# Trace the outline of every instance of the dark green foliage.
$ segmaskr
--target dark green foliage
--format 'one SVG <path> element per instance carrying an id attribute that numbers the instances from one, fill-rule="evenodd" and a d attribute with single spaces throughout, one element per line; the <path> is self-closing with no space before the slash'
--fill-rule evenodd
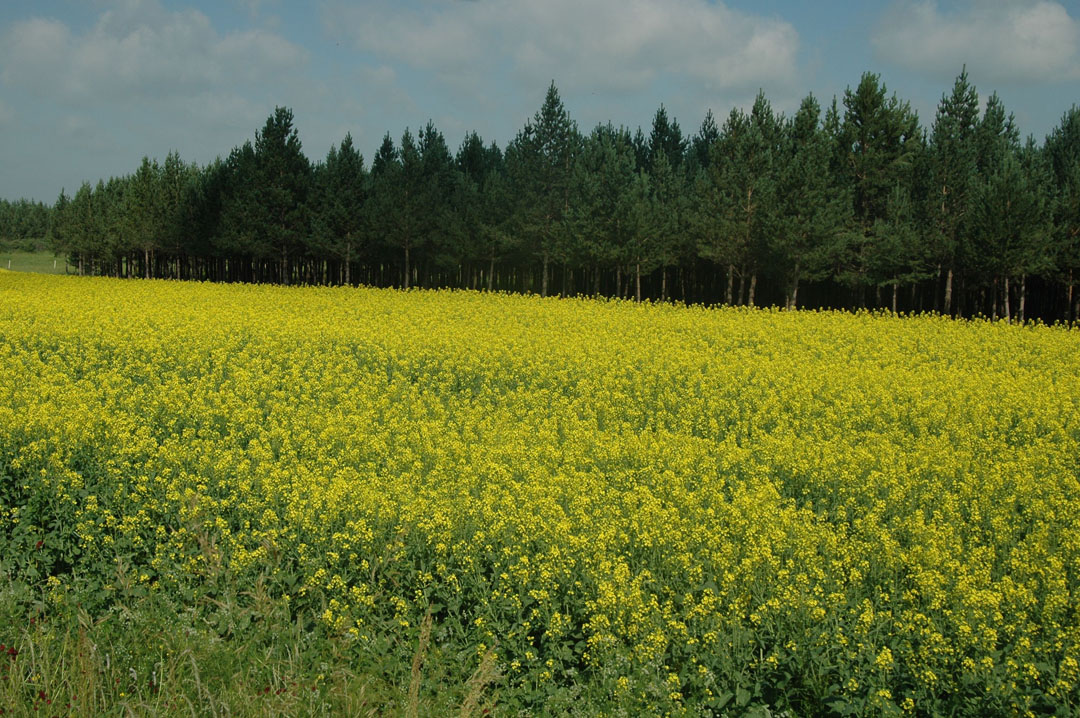
<path id="1" fill-rule="evenodd" d="M 331 147 L 324 164 L 316 168 L 314 177 L 313 214 L 313 230 L 308 249 L 314 256 L 329 256 L 336 260 L 341 268 L 339 282 L 352 284 L 352 266 L 363 250 L 365 204 L 369 193 L 369 182 L 363 158 L 354 147 L 351 134 L 347 134 L 339 147 Z"/>
<path id="2" fill-rule="evenodd" d="M 650 172 L 655 172 L 658 155 L 662 152 L 671 167 L 678 168 L 682 163 L 687 146 L 678 123 L 675 119 L 669 120 L 665 109 L 662 104 L 655 114 L 649 139 L 647 151 L 647 165 Z"/>
<path id="3" fill-rule="evenodd" d="M 540 294 L 545 297 L 548 293 L 550 263 L 565 261 L 569 257 L 567 235 L 563 226 L 568 212 L 572 171 L 581 140 L 577 128 L 564 107 L 554 83 L 548 90 L 542 107 L 507 148 L 506 159 L 508 177 L 516 192 L 512 225 L 541 261 Z"/>
<path id="4" fill-rule="evenodd" d="M 854 289 L 857 305 L 866 304 L 866 289 L 889 281 L 893 277 L 876 274 L 875 269 L 895 263 L 878 254 L 894 252 L 895 247 L 883 246 L 875 229 L 882 222 L 895 221 L 896 186 L 909 186 L 912 175 L 911 169 L 920 138 L 917 117 L 908 104 L 893 96 L 887 99 L 886 88 L 877 75 L 865 72 L 856 90 L 846 90 L 844 97 L 845 115 L 839 132 L 840 158 L 844 165 L 839 182 L 851 192 L 854 226 L 837 257 L 838 279 Z"/>
<path id="5" fill-rule="evenodd" d="M 688 164 L 688 174 L 692 175 L 709 164 L 711 146 L 719 139 L 720 133 L 711 109 L 704 118 L 697 134 L 692 138 L 686 155 Z"/>
<path id="6" fill-rule="evenodd" d="M 951 95 L 943 96 L 938 108 L 930 140 L 929 190 L 927 194 L 927 215 L 931 220 L 927 234 L 926 251 L 928 260 L 947 273 L 944 306 L 946 312 L 951 311 L 952 278 L 958 258 L 966 252 L 970 237 L 968 223 L 977 176 L 978 152 L 974 139 L 979 128 L 977 91 L 967 81 L 966 67 L 957 78 Z"/>
<path id="7" fill-rule="evenodd" d="M 50 234 L 54 220 L 54 209 L 40 202 L 21 199 L 13 202 L 0 199 L 0 247 L 16 248 L 31 251 L 43 247 Z"/>
<path id="8" fill-rule="evenodd" d="M 308 230 L 308 220 L 306 203 L 311 181 L 311 166 L 302 152 L 298 132 L 293 126 L 292 112 L 286 108 L 277 107 L 255 140 L 255 185 L 248 188 L 249 202 L 244 206 L 255 237 L 256 255 L 262 258 L 280 260 L 278 270 L 281 283 L 288 284 L 293 280 L 293 261 L 300 252 Z"/>
<path id="9" fill-rule="evenodd" d="M 552 83 L 540 108 L 504 150 L 468 132 L 455 154 L 430 120 L 417 134 L 405 130 L 398 146 L 387 132 L 368 170 L 349 135 L 315 167 L 304 157 L 291 110 L 278 107 L 251 141 L 203 168 L 187 164 L 173 151 L 161 163 L 147 157 L 133 174 L 62 192 L 55 205 L 0 201 L 0 244 L 25 249 L 52 248 L 81 273 L 222 280 L 460 287 L 494 290 L 576 293 L 695 302 L 861 307 L 1076 320 L 1080 304 L 1080 111 L 1072 107 L 1041 147 L 1030 141 L 1022 148 L 1015 120 L 992 93 L 980 118 L 978 95 L 964 68 L 938 106 L 932 127 L 924 131 L 909 104 L 888 93 L 879 76 L 870 73 L 824 108 L 810 95 L 790 118 L 777 113 L 761 92 L 749 111 L 733 108 L 721 128 L 709 110 L 692 138 L 660 105 L 647 132 L 602 124 L 583 138 Z"/>
<path id="10" fill-rule="evenodd" d="M 1003 153 L 996 167 L 986 167 L 988 174 L 979 187 L 975 198 L 972 220 L 973 231 L 980 241 L 977 248 L 981 268 L 990 281 L 992 289 L 990 314 L 997 317 L 999 310 L 1007 319 L 1012 317 L 1010 285 L 1026 280 L 1026 275 L 1047 271 L 1053 267 L 1050 243 L 1050 219 L 1040 185 L 1046 186 L 1048 175 L 1033 147 L 1022 156 L 1014 151 Z"/>
<path id="11" fill-rule="evenodd" d="M 1059 277 L 1066 286 L 1066 320 L 1075 321 L 1080 311 L 1080 298 L 1074 288 L 1076 280 L 1080 274 L 1080 109 L 1075 104 L 1065 113 L 1059 126 L 1046 138 L 1045 153 L 1050 173 L 1050 200 L 1052 204 L 1053 238 Z"/>
<path id="12" fill-rule="evenodd" d="M 834 254 L 841 251 L 851 219 L 850 193 L 836 184 L 836 180 L 829 170 L 831 140 L 820 120 L 820 106 L 811 94 L 803 100 L 797 113 L 785 126 L 785 136 L 778 179 L 780 204 L 777 231 L 771 236 L 773 267 L 785 280 L 785 308 L 797 307 L 800 282 L 804 280 L 820 280 L 827 277 L 834 262 Z"/>
<path id="13" fill-rule="evenodd" d="M 754 305 L 758 273 L 764 266 L 769 241 L 780 226 L 778 183 L 781 158 L 782 128 L 767 99 L 760 92 L 749 115 L 736 108 L 730 114 L 712 148 L 709 167 L 704 178 L 698 177 L 695 225 L 698 229 L 700 254 L 727 269 L 726 303 Z M 739 277 L 739 290 L 733 295 L 733 283 L 736 273 Z"/>
<path id="14" fill-rule="evenodd" d="M 637 177 L 635 169 L 636 159 L 631 136 L 627 130 L 606 125 L 597 127 L 584 141 L 582 151 L 576 159 L 572 179 L 572 202 L 567 218 L 568 226 L 578 250 L 576 259 L 593 270 L 593 294 L 600 294 L 601 270 L 610 270 L 626 262 L 631 229 L 629 211 L 632 200 L 631 193 Z"/>

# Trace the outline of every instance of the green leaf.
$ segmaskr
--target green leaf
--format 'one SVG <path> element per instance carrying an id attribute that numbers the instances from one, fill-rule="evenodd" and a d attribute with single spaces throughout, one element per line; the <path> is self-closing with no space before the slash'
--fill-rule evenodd
<path id="1" fill-rule="evenodd" d="M 723 708 L 731 701 L 735 694 L 729 691 L 720 694 L 712 700 L 712 708 L 719 710 Z"/>

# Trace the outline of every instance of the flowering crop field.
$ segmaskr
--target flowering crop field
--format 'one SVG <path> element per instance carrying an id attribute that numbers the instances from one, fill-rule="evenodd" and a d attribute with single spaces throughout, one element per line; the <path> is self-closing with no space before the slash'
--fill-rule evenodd
<path id="1" fill-rule="evenodd" d="M 498 714 L 713 715 L 1075 715 L 1080 706 L 1080 332 L 1064 328 L 887 315 L 723 309 L 456 292 L 215 285 L 0 274 L 0 579 L 27 588 L 23 605 L 60 637 L 152 604 L 185 614 L 228 646 L 241 646 L 260 620 L 244 606 L 276 605 L 322 658 L 321 680 L 338 664 L 381 672 L 387 711 L 411 713 L 444 691 Z M 66 689 L 20 674 L 27 701 Z M 130 666 L 143 701 L 153 660 Z M 25 628 L 0 625 L 0 641 L 30 640 Z M 126 694 L 101 693 L 102 706 Z"/>

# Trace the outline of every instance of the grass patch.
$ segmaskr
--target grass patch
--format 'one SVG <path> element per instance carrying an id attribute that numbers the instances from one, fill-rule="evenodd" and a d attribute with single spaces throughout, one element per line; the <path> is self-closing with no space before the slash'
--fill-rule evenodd
<path id="1" fill-rule="evenodd" d="M 55 255 L 49 251 L 39 251 L 31 252 L 19 250 L 0 250 L 0 269 L 24 272 L 32 272 L 50 274 L 65 274 L 67 264 L 64 257 Z"/>
<path id="2" fill-rule="evenodd" d="M 0 594 L 0 716 L 247 716 L 256 717 L 283 716 L 490 715 L 494 705 L 487 690 L 495 677 L 490 654 L 479 659 L 475 673 L 451 686 L 447 682 L 461 670 L 460 656 L 445 655 L 430 645 L 430 619 L 418 637 L 412 637 L 414 655 L 411 666 L 394 652 L 382 662 L 359 659 L 354 646 L 321 632 L 314 617 L 293 616 L 286 601 L 271 600 L 259 591 L 234 592 L 182 606 L 159 594 L 121 600 L 96 614 L 85 610 L 83 599 L 95 602 L 87 592 L 45 585 L 36 588 L 8 576 Z M 402 635 L 403 649 L 410 638 Z"/>

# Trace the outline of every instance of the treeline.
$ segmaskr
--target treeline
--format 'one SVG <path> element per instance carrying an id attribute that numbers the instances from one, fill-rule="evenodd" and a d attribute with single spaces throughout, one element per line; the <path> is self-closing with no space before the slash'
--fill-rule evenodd
<path id="1" fill-rule="evenodd" d="M 777 113 L 761 93 L 749 112 L 734 108 L 721 123 L 710 113 L 689 137 L 661 106 L 648 133 L 606 124 L 582 134 L 551 85 L 542 107 L 503 150 L 470 132 L 455 153 L 432 123 L 395 141 L 388 132 L 368 166 L 348 135 L 317 164 L 306 159 L 290 110 L 279 107 L 251 141 L 205 167 L 188 164 L 173 152 L 161 163 L 146 158 L 132 175 L 84 184 L 71 198 L 62 192 L 48 216 L 48 236 L 80 273 L 225 281 L 467 288 L 751 305 L 862 307 L 1008 318 L 1076 321 L 1080 303 L 1080 111 L 1074 105 L 1042 144 L 1021 138 L 1013 117 L 993 93 L 980 113 L 979 96 L 963 71 L 939 105 L 931 127 L 921 127 L 916 113 L 870 73 L 825 108 L 809 95 L 791 117 Z"/>
<path id="2" fill-rule="evenodd" d="M 52 217 L 52 208 L 44 203 L 22 199 L 15 201 L 0 199 L 0 247 L 30 251 L 42 248 L 50 232 Z"/>

